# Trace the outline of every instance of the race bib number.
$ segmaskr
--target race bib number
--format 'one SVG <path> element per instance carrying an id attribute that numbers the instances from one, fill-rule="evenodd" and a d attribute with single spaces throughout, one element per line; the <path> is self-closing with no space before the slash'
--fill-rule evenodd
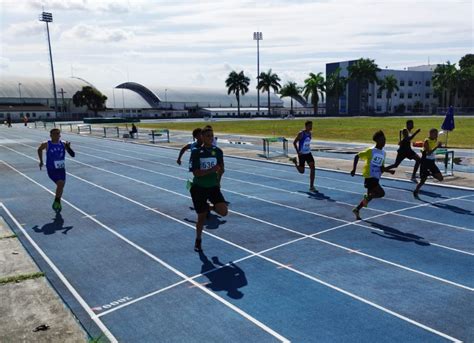
<path id="1" fill-rule="evenodd" d="M 374 155 L 371 161 L 370 168 L 370 173 L 372 177 L 379 178 L 381 177 L 381 168 L 383 164 L 384 158 L 384 156 L 382 155 Z"/>
<path id="2" fill-rule="evenodd" d="M 212 168 L 217 165 L 217 160 L 215 157 L 211 157 L 209 158 L 200 158 L 200 169 L 203 170 L 207 170 Z"/>
<path id="3" fill-rule="evenodd" d="M 65 167 L 65 160 L 56 160 L 58 161 L 54 161 L 55 170 L 56 169 L 64 169 Z"/>

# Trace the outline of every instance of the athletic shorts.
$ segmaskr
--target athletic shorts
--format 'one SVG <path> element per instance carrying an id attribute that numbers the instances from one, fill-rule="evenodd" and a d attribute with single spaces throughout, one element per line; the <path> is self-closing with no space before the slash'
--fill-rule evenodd
<path id="1" fill-rule="evenodd" d="M 421 178 L 425 178 L 431 175 L 434 175 L 440 173 L 440 169 L 436 166 L 435 161 L 435 160 L 426 159 L 426 158 L 421 160 L 420 172 L 420 176 Z"/>
<path id="2" fill-rule="evenodd" d="M 47 172 L 50 179 L 55 183 L 60 180 L 66 181 L 66 173 L 64 168 L 62 169 L 47 169 Z"/>
<path id="3" fill-rule="evenodd" d="M 416 158 L 417 154 L 412 150 L 400 150 L 397 152 L 396 161 L 395 163 L 399 163 L 405 159 L 406 158 L 410 160 L 412 160 Z"/>
<path id="4" fill-rule="evenodd" d="M 371 190 L 375 188 L 380 187 L 379 180 L 380 179 L 374 178 L 365 178 L 364 182 L 364 186 L 366 189 L 367 187 L 369 194 Z"/>
<path id="5" fill-rule="evenodd" d="M 190 190 L 194 208 L 197 214 L 202 213 L 209 211 L 209 206 L 206 200 L 208 200 L 214 205 L 220 203 L 224 203 L 225 200 L 221 192 L 219 187 L 206 188 L 195 185 L 193 185 Z"/>
<path id="6" fill-rule="evenodd" d="M 299 154 L 298 157 L 299 166 L 302 167 L 304 167 L 305 163 L 308 163 L 308 166 L 311 162 L 313 163 L 315 162 L 313 157 L 312 153 L 307 153 L 309 154 Z"/>

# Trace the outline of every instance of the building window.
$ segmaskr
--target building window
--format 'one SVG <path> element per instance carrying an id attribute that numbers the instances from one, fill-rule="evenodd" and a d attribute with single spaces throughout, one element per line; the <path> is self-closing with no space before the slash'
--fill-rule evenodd
<path id="1" fill-rule="evenodd" d="M 425 82 L 425 86 L 428 87 L 432 86 L 431 85 L 431 83 L 429 80 Z"/>
<path id="2" fill-rule="evenodd" d="M 378 112 L 382 111 L 382 106 L 379 104 L 377 104 L 376 109 L 377 113 Z"/>
<path id="3" fill-rule="evenodd" d="M 408 105 L 407 108 L 408 111 L 412 111 L 412 105 Z"/>
<path id="4" fill-rule="evenodd" d="M 382 98 L 382 94 L 379 90 L 377 93 L 377 99 L 381 99 Z"/>
<path id="5" fill-rule="evenodd" d="M 405 85 L 405 81 L 404 80 L 400 80 L 400 86 L 404 87 L 403 86 Z"/>
<path id="6" fill-rule="evenodd" d="M 50 117 L 50 113 L 46 113 L 46 116 L 49 117 Z"/>
<path id="7" fill-rule="evenodd" d="M 400 99 L 404 99 L 404 93 L 400 92 L 399 97 Z"/>
<path id="8" fill-rule="evenodd" d="M 411 99 L 412 97 L 412 93 L 409 92 L 407 97 L 409 98 L 407 99 Z"/>
<path id="9" fill-rule="evenodd" d="M 0 113 L 0 118 L 4 118 L 4 113 Z"/>
<path id="10" fill-rule="evenodd" d="M 413 81 L 411 80 L 408 81 L 408 86 L 413 86 Z"/>

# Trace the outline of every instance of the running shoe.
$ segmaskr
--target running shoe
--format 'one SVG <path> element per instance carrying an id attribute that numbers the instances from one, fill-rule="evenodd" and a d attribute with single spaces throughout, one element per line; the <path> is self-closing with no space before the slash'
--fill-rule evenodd
<path id="1" fill-rule="evenodd" d="M 352 211 L 356 217 L 356 220 L 362 220 L 362 218 L 360 216 L 360 212 L 358 208 L 356 207 L 352 209 Z"/>
<path id="2" fill-rule="evenodd" d="M 202 240 L 200 239 L 196 239 L 195 242 L 194 251 L 197 252 L 202 252 L 202 248 L 201 244 Z"/>
<path id="3" fill-rule="evenodd" d="M 313 186 L 314 187 L 310 187 L 309 190 L 311 192 L 317 192 L 316 188 Z"/>
<path id="4" fill-rule="evenodd" d="M 419 199 L 419 191 L 415 191 L 417 190 L 413 191 L 413 195 L 415 199 Z"/>
<path id="5" fill-rule="evenodd" d="M 62 207 L 60 202 L 54 201 L 52 205 L 52 209 L 58 213 L 62 210 Z"/>

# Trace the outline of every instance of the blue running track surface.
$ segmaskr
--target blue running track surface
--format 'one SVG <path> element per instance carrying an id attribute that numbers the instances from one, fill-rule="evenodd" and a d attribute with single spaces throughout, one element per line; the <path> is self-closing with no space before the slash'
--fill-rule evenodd
<path id="1" fill-rule="evenodd" d="M 39 171 L 36 148 L 49 137 L 45 130 L 0 127 L 0 215 L 8 222 L 60 295 L 92 337 L 103 335 L 113 342 L 270 342 L 279 341 L 310 342 L 415 342 L 474 341 L 474 190 L 426 184 L 417 200 L 412 196 L 414 183 L 392 179 L 381 179 L 387 196 L 374 200 L 361 212 L 362 220 L 356 221 L 351 210 L 360 200 L 364 191 L 362 177 L 318 168 L 316 175 L 317 193 L 308 192 L 308 173 L 300 175 L 293 166 L 226 156 L 222 192 L 229 203 L 229 215 L 224 218 L 212 213 L 206 222 L 202 253 L 193 251 L 196 217 L 185 181 L 191 178 L 185 162 L 181 167 L 176 164 L 178 149 L 135 144 L 64 133 L 62 139 L 71 141 L 77 157 L 67 159 L 67 180 L 60 215 L 51 210 L 55 187 L 44 169 Z"/>

